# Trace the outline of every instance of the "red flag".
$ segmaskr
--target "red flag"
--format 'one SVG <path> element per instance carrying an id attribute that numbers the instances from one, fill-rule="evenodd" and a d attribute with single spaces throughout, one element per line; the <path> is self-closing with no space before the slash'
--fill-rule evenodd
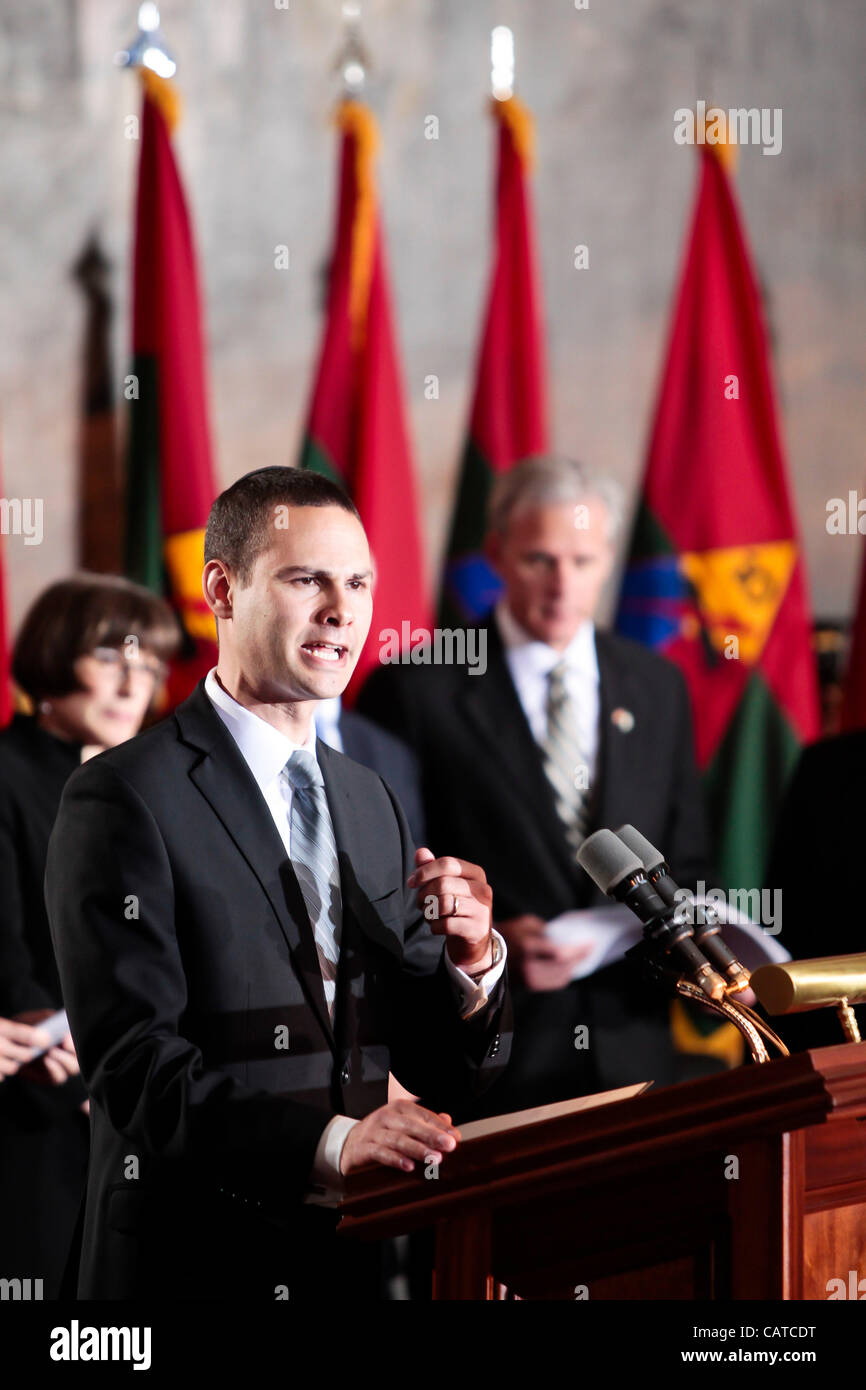
<path id="1" fill-rule="evenodd" d="M 498 161 L 494 231 L 493 269 L 476 372 L 475 394 L 446 555 L 446 566 L 440 603 L 443 621 L 475 622 L 489 611 L 502 585 L 482 553 L 487 499 L 494 475 L 509 469 L 518 461 L 547 450 L 547 421 L 541 299 L 536 270 L 529 181 L 534 141 L 533 119 L 525 106 L 514 97 L 491 101 L 491 111 L 498 124 Z"/>
<path id="2" fill-rule="evenodd" d="M 378 135 L 374 118 L 366 105 L 347 99 L 338 106 L 337 121 L 342 133 L 338 212 L 330 272 L 327 314 L 300 465 L 339 480 L 354 498 L 366 530 L 377 571 L 371 633 L 349 686 L 353 695 L 376 663 L 381 633 L 388 629 L 401 635 L 404 623 L 428 628 L 431 621 L 411 457 L 392 317 L 382 224 L 375 184 L 374 164 Z"/>
<path id="3" fill-rule="evenodd" d="M 704 773 L 716 839 L 717 862 L 725 886 L 760 886 L 777 805 L 801 744 L 816 737 L 818 722 L 817 684 L 802 553 L 778 430 L 763 316 L 751 260 L 722 157 L 713 146 L 701 148 L 699 190 L 673 322 L 618 622 L 620 630 L 653 645 L 681 666 L 690 689 L 699 763 Z"/>
<path id="4" fill-rule="evenodd" d="M 143 68 L 143 97 L 134 261 L 133 372 L 138 394 L 132 401 L 128 452 L 126 569 L 131 578 L 168 597 L 180 617 L 185 634 L 185 648 L 173 666 L 168 693 L 170 706 L 183 699 L 217 659 L 215 622 L 201 592 L 204 528 L 216 491 L 207 412 L 204 347 L 196 261 L 189 217 L 171 142 L 171 133 L 178 116 L 178 100 L 172 85 Z"/>

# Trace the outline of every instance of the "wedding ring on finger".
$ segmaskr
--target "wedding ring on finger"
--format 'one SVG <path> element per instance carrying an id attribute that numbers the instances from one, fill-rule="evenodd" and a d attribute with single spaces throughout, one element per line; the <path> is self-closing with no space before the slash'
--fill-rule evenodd
<path id="1" fill-rule="evenodd" d="M 459 913 L 459 897 L 454 896 L 454 900 L 452 912 L 451 916 L 457 916 Z"/>

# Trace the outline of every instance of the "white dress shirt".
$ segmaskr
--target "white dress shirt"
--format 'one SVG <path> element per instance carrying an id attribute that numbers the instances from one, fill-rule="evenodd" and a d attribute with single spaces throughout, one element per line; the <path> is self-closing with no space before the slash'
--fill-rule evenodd
<path id="1" fill-rule="evenodd" d="M 264 798 L 289 858 L 291 854 L 290 837 L 292 789 L 287 777 L 281 775 L 292 753 L 301 747 L 316 757 L 316 722 L 311 720 L 306 742 L 298 744 L 255 713 L 241 705 L 223 689 L 217 679 L 215 667 L 206 676 L 205 691 L 246 761 Z M 335 1114 L 324 1129 L 317 1147 L 312 1170 L 313 1191 L 307 1196 L 308 1201 L 329 1205 L 338 1197 L 342 1178 L 340 1163 L 343 1145 L 350 1129 L 359 1121 L 349 1117 Z M 504 939 L 494 931 L 494 964 L 477 983 L 451 961 L 448 951 L 444 952 L 445 965 L 452 982 L 462 1017 L 468 1018 L 487 1004 L 489 996 L 504 971 L 507 951 Z"/>
<path id="2" fill-rule="evenodd" d="M 546 643 L 531 636 L 513 616 L 505 600 L 501 598 L 494 608 L 494 618 L 503 642 L 505 659 L 534 738 L 541 745 L 547 734 L 547 710 L 550 672 L 562 661 L 566 663 L 565 686 L 574 703 L 579 744 L 587 765 L 590 786 L 596 769 L 599 742 L 600 680 L 596 653 L 594 624 L 588 619 L 580 625 L 568 646 L 562 651 L 557 651 Z"/>

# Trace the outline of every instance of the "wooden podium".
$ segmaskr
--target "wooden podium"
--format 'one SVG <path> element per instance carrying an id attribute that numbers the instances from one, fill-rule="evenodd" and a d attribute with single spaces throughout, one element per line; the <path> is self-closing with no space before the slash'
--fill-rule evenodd
<path id="1" fill-rule="evenodd" d="M 442 1162 L 438 1178 L 425 1177 L 422 1163 L 410 1175 L 379 1167 L 349 1179 L 338 1230 L 348 1238 L 378 1238 L 434 1226 L 436 1234 L 434 1297 L 441 1300 L 561 1299 L 826 1299 L 828 1280 L 866 1272 L 866 1043 L 829 1047 L 659 1090 L 593 1109 L 466 1140 Z"/>

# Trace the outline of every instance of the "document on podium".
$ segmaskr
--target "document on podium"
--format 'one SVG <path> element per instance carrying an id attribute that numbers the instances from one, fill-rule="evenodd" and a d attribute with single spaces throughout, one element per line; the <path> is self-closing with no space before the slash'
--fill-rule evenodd
<path id="1" fill-rule="evenodd" d="M 592 1110 L 601 1106 L 631 1099 L 646 1092 L 655 1083 L 647 1081 L 603 1092 L 460 1124 L 459 1128 L 463 1142 L 519 1127 L 563 1116 Z"/>

